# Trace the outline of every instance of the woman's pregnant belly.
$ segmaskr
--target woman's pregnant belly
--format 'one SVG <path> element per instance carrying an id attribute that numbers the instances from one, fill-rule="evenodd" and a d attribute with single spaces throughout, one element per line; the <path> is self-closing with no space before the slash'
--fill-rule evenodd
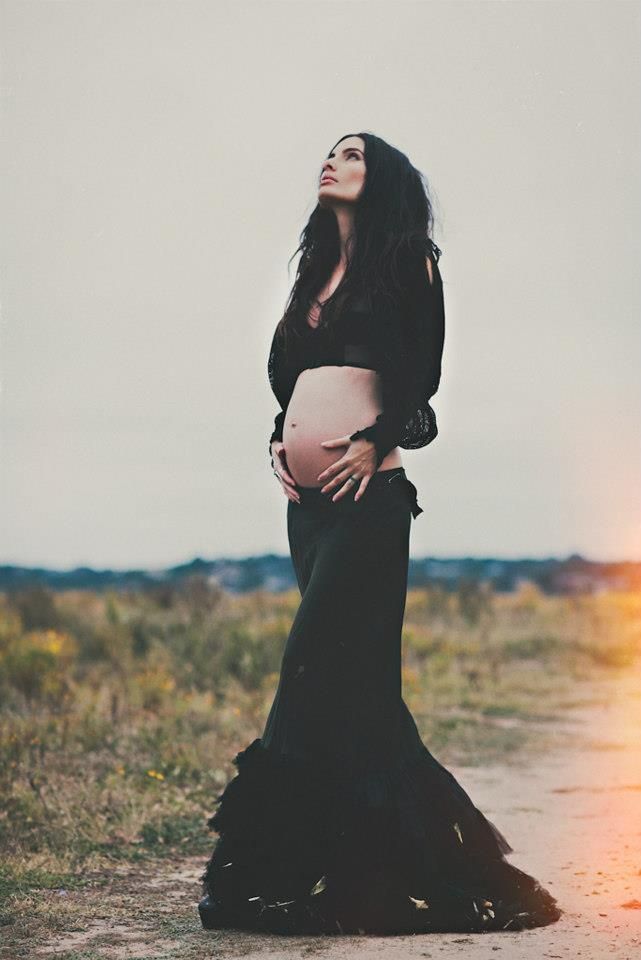
<path id="1" fill-rule="evenodd" d="M 317 478 L 320 473 L 343 456 L 348 446 L 323 448 L 321 442 L 350 434 L 373 423 L 382 409 L 380 375 L 374 370 L 345 366 L 325 366 L 303 370 L 299 375 L 286 411 L 283 428 L 283 441 L 288 470 L 299 486 L 323 487 L 328 481 L 319 482 Z M 377 470 L 389 469 L 402 466 L 400 448 L 396 447 L 388 453 Z"/>

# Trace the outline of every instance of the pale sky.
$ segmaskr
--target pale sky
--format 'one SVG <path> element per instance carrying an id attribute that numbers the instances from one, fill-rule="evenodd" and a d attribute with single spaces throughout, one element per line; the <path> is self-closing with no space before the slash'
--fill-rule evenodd
<path id="1" fill-rule="evenodd" d="M 318 170 L 331 145 L 347 132 L 372 131 L 403 150 L 426 175 L 434 192 L 446 311 L 442 385 L 434 399 L 440 434 L 430 446 L 401 454 L 425 512 L 412 522 L 411 556 L 562 557 L 577 551 L 594 560 L 641 560 L 640 101 L 639 2 L 238 2 L 5 2 L 1 3 L 2 219 L 0 350 L 0 563 L 55 566 L 162 567 L 201 558 L 287 552 L 286 499 L 270 467 L 267 445 L 278 406 L 266 377 L 267 350 L 295 275 L 286 263 L 316 202 Z"/>

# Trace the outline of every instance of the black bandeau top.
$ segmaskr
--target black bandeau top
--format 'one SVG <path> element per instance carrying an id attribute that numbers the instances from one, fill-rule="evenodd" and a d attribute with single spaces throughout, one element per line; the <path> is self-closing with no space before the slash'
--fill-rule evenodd
<path id="1" fill-rule="evenodd" d="M 438 264 L 441 250 L 432 241 L 427 254 L 432 262 L 432 281 L 430 285 L 426 262 L 419 271 L 415 268 L 407 275 L 408 305 L 404 308 L 412 312 L 413 324 L 383 322 L 370 314 L 361 299 L 344 309 L 334 332 L 322 326 L 315 328 L 308 324 L 295 349 L 286 354 L 277 328 L 274 334 L 268 360 L 269 382 L 281 408 L 275 419 L 274 428 L 269 441 L 270 454 L 273 440 L 281 440 L 286 411 L 298 376 L 304 369 L 332 365 L 361 367 L 376 370 L 381 376 L 383 409 L 373 424 L 357 427 L 350 439 L 364 438 L 375 443 L 377 466 L 396 445 L 406 449 L 420 448 L 430 443 L 438 433 L 435 413 L 429 401 L 439 387 L 444 339 L 444 305 L 442 281 Z"/>

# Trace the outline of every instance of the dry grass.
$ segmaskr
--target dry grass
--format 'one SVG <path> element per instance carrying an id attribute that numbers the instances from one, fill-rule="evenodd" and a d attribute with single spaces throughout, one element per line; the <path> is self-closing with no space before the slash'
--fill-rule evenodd
<path id="1" fill-rule="evenodd" d="M 38 941 L 39 931 L 70 928 L 76 895 L 93 896 L 99 904 L 106 875 L 121 884 L 127 910 L 127 885 L 171 874 L 171 865 L 202 859 L 212 842 L 204 824 L 232 771 L 230 758 L 261 731 L 275 689 L 282 650 L 299 601 L 298 593 L 230 595 L 196 578 L 179 588 L 163 586 L 147 592 L 99 595 L 77 591 L 53 595 L 39 589 L 0 598 L 0 796 L 0 929 Z M 563 711 L 591 698 L 591 680 L 627 670 L 641 653 L 641 596 L 618 593 L 570 598 L 546 597 L 530 584 L 511 595 L 495 595 L 486 588 L 464 582 L 457 591 L 415 590 L 408 595 L 404 637 L 403 693 L 427 745 L 445 763 L 515 762 L 561 735 Z M 162 909 L 153 923 L 169 923 L 164 952 L 135 955 L 171 956 L 181 922 L 194 924 L 187 914 L 162 918 Z M 91 957 L 79 939 L 69 944 L 69 958 Z M 13 940 L 11 957 L 25 956 Z M 155 908 L 149 900 L 145 909 L 149 919 Z"/>

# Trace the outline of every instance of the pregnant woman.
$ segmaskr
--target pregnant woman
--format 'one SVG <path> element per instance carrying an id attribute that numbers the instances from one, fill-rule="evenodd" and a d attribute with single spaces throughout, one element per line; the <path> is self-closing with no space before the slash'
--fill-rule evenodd
<path id="1" fill-rule="evenodd" d="M 460 784 L 429 752 L 401 695 L 401 637 L 406 598 L 411 520 L 421 514 L 416 488 L 406 475 L 399 450 L 427 446 L 438 433 L 430 400 L 439 386 L 444 338 L 443 286 L 438 263 L 441 252 L 431 238 L 433 210 L 424 178 L 401 152 L 368 132 L 342 137 L 322 164 L 317 206 L 303 231 L 297 275 L 284 315 L 274 334 L 268 362 L 269 381 L 281 407 L 269 445 L 273 470 L 287 498 L 288 538 L 301 599 L 284 651 L 278 687 L 262 734 L 233 758 L 238 772 L 226 785 L 207 824 L 220 834 L 201 878 L 205 894 L 198 907 L 203 927 L 232 927 L 286 933 L 354 934 L 521 929 L 551 923 L 561 915 L 554 899 L 537 881 L 504 859 L 512 850 L 500 832 L 475 806 Z"/>

